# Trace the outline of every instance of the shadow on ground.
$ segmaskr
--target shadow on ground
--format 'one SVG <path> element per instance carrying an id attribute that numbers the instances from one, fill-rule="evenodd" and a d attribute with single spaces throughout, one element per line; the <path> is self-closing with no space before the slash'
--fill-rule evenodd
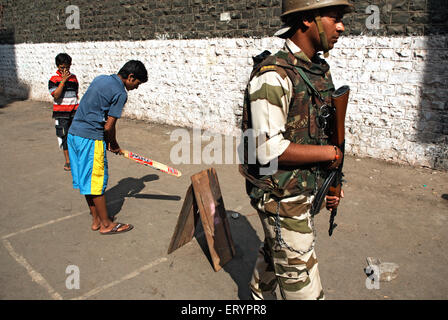
<path id="1" fill-rule="evenodd" d="M 128 177 L 123 179 L 119 181 L 117 185 L 109 189 L 105 193 L 107 199 L 113 199 L 113 203 L 110 203 L 107 205 L 108 213 L 111 218 L 115 218 L 121 210 L 126 198 L 132 197 L 133 198 L 166 200 L 177 201 L 181 200 L 181 196 L 171 195 L 149 194 L 139 194 L 145 187 L 145 182 L 155 181 L 159 179 L 159 175 L 151 174 L 138 178 Z"/>
<path id="2" fill-rule="evenodd" d="M 12 97 L 1 96 L 0 99 L 0 109 L 8 107 L 10 104 L 16 101 L 22 101 L 26 100 L 26 98 Z"/>
<path id="3" fill-rule="evenodd" d="M 236 253 L 232 260 L 223 266 L 224 271 L 229 274 L 238 287 L 238 297 L 242 300 L 249 300 L 251 296 L 249 286 L 261 242 L 255 231 L 245 216 L 235 211 L 226 211 L 227 216 Z M 210 263 L 212 269 L 213 265 L 201 222 L 196 227 L 194 236 Z M 232 218 L 233 215 L 239 218 Z"/>

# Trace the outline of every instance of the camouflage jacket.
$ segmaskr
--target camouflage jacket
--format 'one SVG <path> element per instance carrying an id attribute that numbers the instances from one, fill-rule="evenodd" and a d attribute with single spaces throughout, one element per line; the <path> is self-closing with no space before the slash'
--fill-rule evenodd
<path id="1" fill-rule="evenodd" d="M 329 65 L 322 59 L 317 56 L 311 61 L 301 50 L 293 54 L 287 43 L 284 49 L 259 61 L 254 58 L 255 63 L 245 95 L 243 110 L 242 132 L 252 128 L 252 117 L 257 116 L 257 103 L 262 99 L 266 99 L 273 111 L 276 107 L 285 109 L 285 120 L 283 138 L 293 143 L 302 144 L 323 145 L 328 144 L 328 138 L 323 130 L 316 125 L 316 117 L 319 113 L 319 108 L 322 104 L 300 75 L 296 68 L 301 68 L 327 105 L 331 103 L 331 95 L 334 91 L 334 87 L 329 70 Z M 279 166 L 276 172 L 269 175 L 260 175 L 260 168 L 264 167 L 257 159 L 256 163 L 251 163 L 248 153 L 248 142 L 246 138 L 244 142 L 244 160 L 239 172 L 246 178 L 246 186 L 247 192 L 252 199 L 261 199 L 267 192 L 271 198 L 279 199 L 299 195 L 310 195 L 315 193 L 322 183 L 326 175 L 325 171 L 319 169 L 318 164 L 287 168 Z M 272 81 L 268 80 L 255 92 L 249 87 L 257 78 L 264 75 L 263 79 L 277 77 L 277 82 L 282 88 L 272 85 Z M 266 132 L 266 138 L 269 143 L 270 135 Z M 259 111 L 264 114 L 272 114 Z"/>

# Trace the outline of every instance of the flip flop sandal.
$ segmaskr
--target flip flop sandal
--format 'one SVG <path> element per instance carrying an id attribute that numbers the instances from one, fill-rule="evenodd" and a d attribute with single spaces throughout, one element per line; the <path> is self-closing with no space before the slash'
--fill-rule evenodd
<path id="1" fill-rule="evenodd" d="M 70 163 L 65 163 L 64 168 L 65 171 L 71 171 Z"/>
<path id="2" fill-rule="evenodd" d="M 99 232 L 103 235 L 119 234 L 122 233 L 127 232 L 133 229 L 133 225 L 129 224 L 128 223 L 128 228 L 120 231 L 117 230 L 120 228 L 125 225 L 127 224 L 118 223 L 117 224 L 114 228 L 107 232 Z"/>

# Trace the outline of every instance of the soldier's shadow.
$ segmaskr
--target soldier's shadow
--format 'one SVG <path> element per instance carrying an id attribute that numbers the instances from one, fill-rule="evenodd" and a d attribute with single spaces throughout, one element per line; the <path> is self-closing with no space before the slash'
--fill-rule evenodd
<path id="1" fill-rule="evenodd" d="M 258 254 L 258 250 L 261 244 L 261 241 L 252 226 L 244 215 L 233 211 L 226 210 L 227 219 L 229 223 L 231 234 L 235 249 L 235 256 L 227 263 L 222 267 L 231 277 L 238 287 L 238 297 L 242 300 L 247 300 L 251 299 L 251 294 L 249 285 L 255 265 Z M 210 263 L 212 264 L 211 258 L 201 222 L 196 224 L 195 237 L 202 250 L 208 258 Z M 231 214 L 237 214 L 238 218 L 233 218 Z"/>
<path id="2" fill-rule="evenodd" d="M 133 198 L 166 200 L 177 201 L 181 200 L 181 196 L 171 195 L 149 194 L 139 194 L 145 187 L 145 182 L 155 181 L 159 179 L 159 175 L 151 174 L 141 177 L 143 178 L 136 178 L 128 177 L 123 179 L 119 181 L 119 183 L 105 192 L 107 203 L 108 215 L 113 219 L 121 210 L 125 200 L 125 198 L 133 197 Z"/>

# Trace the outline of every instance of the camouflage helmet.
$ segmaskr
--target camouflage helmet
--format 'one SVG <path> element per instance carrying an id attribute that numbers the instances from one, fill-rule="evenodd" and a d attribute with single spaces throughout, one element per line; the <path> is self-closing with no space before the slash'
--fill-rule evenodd
<path id="1" fill-rule="evenodd" d="M 332 6 L 345 6 L 344 10 L 346 14 L 353 11 L 353 5 L 347 0 L 282 0 L 282 12 L 281 17 L 285 16 L 291 13 L 310 10 L 319 9 Z"/>
<path id="2" fill-rule="evenodd" d="M 343 6 L 343 12 L 346 13 L 352 12 L 354 9 L 353 5 L 347 0 L 282 0 L 282 12 L 281 17 L 285 24 L 282 28 L 275 33 L 274 36 L 284 37 L 294 28 L 286 22 L 288 16 L 294 13 L 313 10 L 316 10 L 328 7 L 337 6 Z M 328 57 L 328 53 L 329 49 L 328 44 L 322 24 L 320 14 L 316 13 L 314 16 L 318 28 L 319 34 L 323 48 L 324 53 L 324 57 Z"/>

